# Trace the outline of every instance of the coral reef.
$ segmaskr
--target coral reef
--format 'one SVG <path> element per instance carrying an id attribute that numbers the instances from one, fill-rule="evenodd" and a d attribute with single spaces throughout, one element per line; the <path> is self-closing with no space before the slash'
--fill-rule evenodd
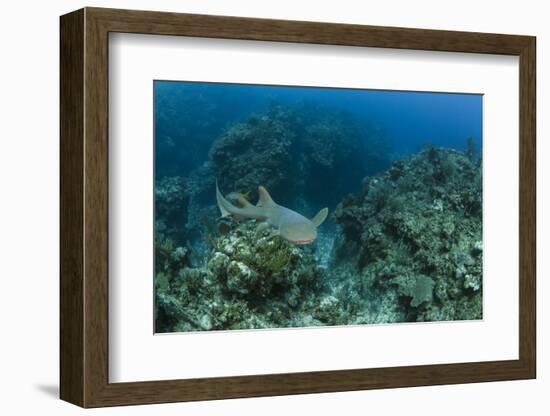
<path id="1" fill-rule="evenodd" d="M 253 99 L 241 100 L 238 91 L 228 92 L 212 95 L 211 85 L 194 83 L 155 81 L 155 154 L 156 164 L 155 169 L 157 177 L 168 176 L 187 176 L 201 165 L 208 156 L 209 149 L 214 140 L 222 134 L 227 127 L 241 120 L 242 116 L 265 106 Z M 234 105 L 237 99 L 239 105 Z"/>
<path id="2" fill-rule="evenodd" d="M 453 150 L 431 147 L 405 160 L 397 161 L 384 175 L 365 178 L 362 192 L 343 201 L 337 208 L 333 218 L 342 228 L 342 237 L 335 248 L 340 256 L 339 267 L 361 276 L 363 292 L 373 289 L 394 293 L 401 301 L 393 305 L 398 316 L 406 310 L 408 321 L 421 321 L 477 319 L 482 318 L 482 286 L 481 165 L 464 154 Z"/>
<path id="3" fill-rule="evenodd" d="M 316 107 L 310 108 L 306 107 L 302 111 L 306 114 L 306 119 L 301 119 L 300 142 L 297 146 L 301 157 L 297 164 L 299 172 L 302 194 L 306 200 L 335 206 L 348 193 L 354 191 L 364 176 L 380 172 L 388 168 L 390 163 L 388 157 L 390 148 L 388 141 L 380 136 L 380 131 L 370 126 L 359 125 L 353 117 L 347 113 L 330 111 L 325 108 Z M 330 194 L 326 193 L 327 188 L 331 190 Z"/>
<path id="4" fill-rule="evenodd" d="M 454 150 L 435 148 L 428 148 L 418 154 L 396 162 L 385 173 L 364 178 L 362 192 L 342 200 L 333 216 L 341 231 L 335 244 L 322 243 L 330 256 L 322 259 L 316 246 L 294 246 L 271 231 L 258 229 L 254 221 L 235 221 L 226 217 L 210 225 L 209 242 L 198 257 L 180 240 L 176 244 L 168 232 L 156 232 L 156 331 L 162 332 L 285 327 L 476 319 L 482 318 L 481 168 L 479 161 Z M 183 178 L 168 178 L 163 180 L 157 195 L 160 212 L 174 219 L 174 212 L 162 205 L 180 206 Z M 187 188 L 197 186 L 191 179 L 184 183 Z"/>
<path id="5" fill-rule="evenodd" d="M 295 134 L 292 130 L 292 125 L 290 113 L 277 106 L 272 106 L 266 115 L 253 115 L 244 123 L 239 123 L 228 130 L 214 142 L 209 152 L 210 160 L 214 166 L 215 174 L 219 181 L 222 189 L 230 188 L 244 193 L 248 192 L 255 193 L 258 185 L 262 185 L 274 193 L 282 193 L 291 189 L 293 185 L 292 176 L 288 170 L 292 163 L 291 147 Z"/>
<path id="6" fill-rule="evenodd" d="M 239 224 L 231 223 L 227 232 L 214 239 L 213 248 L 203 266 L 194 268 L 186 262 L 185 249 L 177 248 L 172 252 L 180 251 L 181 256 L 168 255 L 170 242 L 160 242 L 157 251 L 165 250 L 166 254 L 160 256 L 156 277 L 156 291 L 157 331 L 162 332 L 225 329 L 263 328 L 322 325 L 344 322 L 340 317 L 341 313 L 337 299 L 331 295 L 325 279 L 326 270 L 318 265 L 311 249 L 295 246 L 268 231 L 258 232 L 254 223 L 250 221 Z"/>
<path id="7" fill-rule="evenodd" d="M 155 184 L 155 191 L 154 195 L 155 201 L 155 233 L 162 238 L 169 238 L 181 244 L 185 239 L 185 231 L 183 227 L 187 220 L 187 207 L 189 200 L 185 178 L 178 176 L 169 177 L 165 176 L 157 180 Z"/>
<path id="8" fill-rule="evenodd" d="M 245 193 L 249 192 L 254 200 L 258 184 L 263 185 L 284 204 L 298 201 L 309 201 L 313 212 L 325 205 L 336 205 L 345 194 L 353 190 L 363 176 L 383 170 L 389 166 L 388 160 L 376 155 L 387 154 L 386 144 L 373 130 L 361 129 L 353 117 L 324 107 L 303 104 L 295 107 L 284 107 L 274 104 L 265 113 L 253 115 L 245 122 L 235 125 L 215 140 L 210 150 L 210 163 L 222 189 L 230 189 Z M 332 191 L 329 196 L 325 193 L 329 187 Z"/>

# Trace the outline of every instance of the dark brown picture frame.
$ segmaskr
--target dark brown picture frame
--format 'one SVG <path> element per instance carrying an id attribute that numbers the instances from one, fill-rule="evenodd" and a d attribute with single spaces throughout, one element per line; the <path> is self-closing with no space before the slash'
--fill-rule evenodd
<path id="1" fill-rule="evenodd" d="M 83 407 L 92 407 L 342 391 L 536 378 L 535 273 L 536 226 L 535 127 L 535 64 L 536 42 L 535 37 L 291 21 L 92 8 L 85 8 L 60 17 L 60 56 L 61 76 L 60 107 L 61 159 L 60 298 L 60 395 L 62 399 Z M 122 383 L 109 383 L 108 372 L 108 55 L 108 34 L 117 32 L 268 41 L 511 55 L 519 56 L 520 73 L 519 88 L 520 139 L 518 144 L 520 159 L 519 198 L 519 359 L 514 360 L 297 373 Z"/>

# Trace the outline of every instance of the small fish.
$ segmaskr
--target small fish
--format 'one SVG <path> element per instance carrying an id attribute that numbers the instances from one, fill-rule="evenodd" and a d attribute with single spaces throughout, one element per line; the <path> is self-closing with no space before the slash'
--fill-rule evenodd
<path id="1" fill-rule="evenodd" d="M 328 214 L 328 208 L 321 209 L 311 220 L 296 212 L 288 208 L 276 204 L 263 186 L 258 186 L 259 200 L 256 206 L 252 204 L 241 194 L 237 193 L 230 194 L 232 200 L 236 200 L 239 206 L 237 206 L 228 201 L 221 193 L 216 182 L 216 195 L 217 203 L 223 217 L 231 215 L 237 219 L 255 219 L 260 223 L 257 230 L 263 230 L 269 227 L 273 227 L 280 236 L 289 241 L 295 244 L 309 244 L 315 241 L 317 237 L 317 229 L 325 220 Z"/>
<path id="2" fill-rule="evenodd" d="M 240 195 L 248 201 L 250 201 L 251 191 L 249 190 L 245 192 L 245 191 L 239 193 Z"/>

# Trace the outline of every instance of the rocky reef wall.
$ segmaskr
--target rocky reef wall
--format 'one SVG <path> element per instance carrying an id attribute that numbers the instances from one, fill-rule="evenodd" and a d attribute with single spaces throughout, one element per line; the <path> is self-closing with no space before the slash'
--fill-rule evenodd
<path id="1" fill-rule="evenodd" d="M 337 208 L 333 218 L 343 229 L 337 245 L 336 262 L 348 272 L 358 275 L 358 291 L 392 292 L 400 300 L 396 308 L 407 313 L 406 321 L 427 321 L 482 319 L 482 171 L 480 161 L 455 150 L 438 148 L 429 148 L 407 159 L 398 161 L 383 175 L 365 178 L 361 192 L 344 200 Z"/>

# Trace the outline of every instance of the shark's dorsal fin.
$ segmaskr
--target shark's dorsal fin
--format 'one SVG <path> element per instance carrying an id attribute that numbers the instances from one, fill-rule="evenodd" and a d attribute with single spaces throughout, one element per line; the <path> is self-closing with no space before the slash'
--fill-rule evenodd
<path id="1" fill-rule="evenodd" d="M 259 200 L 257 204 L 258 207 L 266 207 L 275 205 L 275 204 L 268 192 L 263 186 L 259 186 L 258 189 L 259 196 Z"/>
<path id="2" fill-rule="evenodd" d="M 311 220 L 315 227 L 319 227 L 325 220 L 327 218 L 328 212 L 328 208 L 322 208 Z"/>

